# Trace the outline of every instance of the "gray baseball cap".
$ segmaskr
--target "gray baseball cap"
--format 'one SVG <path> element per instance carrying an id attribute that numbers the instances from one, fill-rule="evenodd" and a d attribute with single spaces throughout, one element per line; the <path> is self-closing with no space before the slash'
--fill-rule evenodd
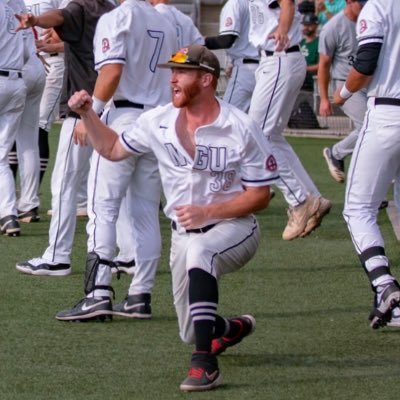
<path id="1" fill-rule="evenodd" d="M 194 44 L 183 48 L 182 48 L 176 53 L 172 55 L 167 63 L 160 64 L 156 65 L 161 68 L 175 68 L 194 69 L 198 69 L 206 71 L 211 73 L 218 79 L 220 75 L 220 65 L 218 59 L 214 53 L 203 45 Z"/>

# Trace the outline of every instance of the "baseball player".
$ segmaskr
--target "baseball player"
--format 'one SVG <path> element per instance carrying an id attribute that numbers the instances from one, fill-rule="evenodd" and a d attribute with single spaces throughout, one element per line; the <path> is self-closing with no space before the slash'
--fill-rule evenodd
<path id="1" fill-rule="evenodd" d="M 103 309 L 107 306 L 110 313 L 133 318 L 151 318 L 151 294 L 161 253 L 161 239 L 159 223 L 159 210 L 161 187 L 157 163 L 153 154 L 147 154 L 137 159 L 133 157 L 116 163 L 107 160 L 94 151 L 88 181 L 88 253 L 86 267 L 85 294 L 90 301 L 98 301 Z M 176 33 L 172 24 L 146 1 L 126 0 L 113 11 L 102 16 L 98 23 L 94 40 L 95 65 L 99 73 L 93 96 L 95 112 L 101 113 L 106 103 L 113 97 L 113 105 L 104 117 L 107 124 L 121 134 L 130 127 L 143 111 L 167 103 L 170 98 L 169 77 L 168 71 L 156 69 L 157 59 L 167 59 L 176 48 Z M 125 237 L 121 247 L 133 248 L 135 263 L 135 272 L 127 297 L 112 310 L 111 297 L 112 264 L 116 249 L 116 222 L 119 214 L 120 231 Z M 55 317 L 60 320 L 79 320 L 90 319 L 97 310 L 93 307 L 86 309 L 78 305 L 72 309 L 60 312 Z M 84 132 L 83 126 L 76 126 L 76 132 L 79 137 Z M 108 297 L 108 303 L 103 302 Z"/>
<path id="2" fill-rule="evenodd" d="M 22 77 L 22 69 L 30 53 L 28 44 L 21 33 L 16 32 L 17 22 L 14 16 L 14 11 L 3 0 L 0 4 L 0 83 L 1 87 L 0 94 L 0 187 L 1 194 L 0 199 L 0 228 L 1 234 L 12 236 L 18 236 L 20 233 L 20 226 L 17 217 L 15 183 L 13 176 L 8 163 L 8 154 L 17 136 L 18 124 L 24 108 L 26 93 L 26 87 Z"/>
<path id="3" fill-rule="evenodd" d="M 327 22 L 320 33 L 319 48 L 320 57 L 318 71 L 318 82 L 320 97 L 320 102 L 319 113 L 323 116 L 329 116 L 333 114 L 333 108 L 329 98 L 329 83 L 331 82 L 333 90 L 342 87 L 357 53 L 356 22 L 359 14 L 366 1 L 347 0 L 345 9 L 337 14 Z M 354 128 L 345 138 L 338 142 L 332 147 L 327 147 L 323 149 L 323 155 L 327 163 L 331 176 L 338 182 L 344 182 L 345 178 L 344 163 L 344 158 L 352 153 L 360 130 L 362 126 L 367 106 L 367 98 L 365 89 L 362 89 L 349 99 L 342 107 L 343 111 L 352 121 Z"/>
<path id="4" fill-rule="evenodd" d="M 305 77 L 306 71 L 306 62 L 300 51 L 299 43 L 302 38 L 300 26 L 301 16 L 296 7 L 297 3 L 293 0 L 254 0 L 249 2 L 250 12 L 250 24 L 249 37 L 250 41 L 261 53 L 260 65 L 256 72 L 256 84 L 250 104 L 249 114 L 259 125 L 270 142 L 279 167 L 280 178 L 276 184 L 283 194 L 289 206 L 288 214 L 289 220 L 282 236 L 284 240 L 291 240 L 301 236 L 305 236 L 320 225 L 323 217 L 330 211 L 331 202 L 323 198 L 301 163 L 293 149 L 283 136 L 283 131 L 290 117 L 292 109 Z"/>
<path id="5" fill-rule="evenodd" d="M 76 223 L 76 203 L 77 191 L 82 180 L 87 176 L 89 169 L 89 161 L 92 151 L 91 146 L 81 147 L 73 145 L 73 129 L 79 121 L 79 115 L 69 110 L 68 115 L 62 125 L 57 153 L 51 183 L 53 213 L 49 230 L 49 245 L 42 256 L 26 261 L 17 263 L 16 268 L 21 272 L 34 275 L 65 276 L 71 272 L 71 254 Z M 83 87 L 92 94 L 98 73 L 94 70 L 93 40 L 96 24 L 101 15 L 113 9 L 114 5 L 107 0 L 71 0 L 65 8 L 51 10 L 38 16 L 31 14 L 16 15 L 20 22 L 19 27 L 25 29 L 35 26 L 46 28 L 54 27 L 60 39 L 64 41 L 66 63 L 69 67 L 66 77 L 67 83 L 68 95 Z"/>
<path id="6" fill-rule="evenodd" d="M 171 68 L 172 103 L 142 114 L 131 129 L 127 129 L 121 136 L 102 124 L 92 109 L 92 99 L 84 90 L 71 97 L 69 104 L 82 118 L 94 148 L 111 160 L 119 160 L 130 156 L 153 152 L 157 158 L 167 203 L 164 210 L 171 223 L 172 231 L 170 264 L 172 276 L 172 286 L 181 339 L 187 343 L 196 343 L 188 375 L 179 387 L 184 391 L 202 391 L 217 387 L 221 381 L 216 355 L 238 343 L 255 329 L 255 318 L 249 315 L 227 319 L 217 315 L 218 297 L 217 279 L 223 274 L 235 271 L 244 266 L 253 256 L 259 242 L 259 228 L 253 212 L 267 206 L 269 197 L 269 185 L 277 176 L 276 165 L 262 132 L 246 114 L 215 97 L 215 92 L 220 71 L 218 59 L 209 49 L 199 45 L 192 45 L 173 55 L 168 63 L 160 66 Z M 81 303 L 82 308 L 90 308 L 93 304 L 88 298 Z"/>
<path id="7" fill-rule="evenodd" d="M 63 43 L 49 43 L 47 38 L 48 32 L 39 27 L 35 27 L 35 32 L 37 36 L 37 46 L 39 53 L 44 60 L 46 64 L 47 69 L 45 86 L 40 104 L 39 125 L 39 141 L 40 163 L 40 182 L 42 180 L 47 167 L 50 153 L 48 139 L 48 134 L 53 123 L 58 114 L 59 104 L 63 82 L 64 68 L 64 50 Z M 50 10 L 59 8 L 61 4 L 61 0 L 25 0 L 27 10 L 35 15 L 39 15 Z"/>
<path id="8" fill-rule="evenodd" d="M 227 49 L 226 51 L 233 69 L 228 68 L 227 73 L 229 78 L 223 99 L 233 105 L 245 112 L 248 112 L 251 98 L 255 85 L 255 72 L 259 64 L 259 55 L 257 50 L 249 41 L 248 35 L 250 21 L 248 0 L 228 0 L 221 10 L 220 19 L 219 36 L 213 37 L 206 37 L 205 44 L 209 49 Z"/>
<path id="9" fill-rule="evenodd" d="M 334 99 L 337 104 L 343 104 L 366 85 L 367 89 L 368 106 L 364 122 L 351 161 L 347 181 L 344 210 L 343 214 L 348 226 L 354 246 L 374 292 L 374 310 L 370 317 L 372 329 L 376 329 L 385 325 L 392 318 L 392 312 L 400 304 L 400 286 L 390 270 L 389 261 L 385 253 L 384 242 L 377 221 L 378 207 L 384 198 L 391 183 L 400 176 L 400 77 L 397 66 L 400 55 L 400 4 L 397 0 L 369 0 L 361 11 L 357 23 L 357 37 L 359 45 L 355 61 L 342 88 L 335 92 Z"/>
<path id="10" fill-rule="evenodd" d="M 191 18 L 183 13 L 174 6 L 170 4 L 170 0 L 150 0 L 150 3 L 154 6 L 157 11 L 166 16 L 176 28 L 177 42 L 178 49 L 190 44 L 204 44 L 204 39 L 196 26 Z"/>
<path id="11" fill-rule="evenodd" d="M 17 211 L 18 219 L 23 222 L 34 222 L 39 221 L 38 209 L 40 201 L 38 196 L 39 182 L 39 161 L 38 138 L 39 112 L 40 104 L 45 82 L 45 71 L 42 63 L 37 56 L 34 38 L 32 31 L 27 31 L 23 33 L 29 49 L 29 57 L 22 70 L 22 74 L 27 90 L 24 110 L 20 120 L 16 141 L 17 157 L 19 161 L 20 191 L 17 207 Z M 23 0 L 9 0 L 8 5 L 13 9 L 15 13 L 22 13 L 25 9 L 25 4 Z"/>

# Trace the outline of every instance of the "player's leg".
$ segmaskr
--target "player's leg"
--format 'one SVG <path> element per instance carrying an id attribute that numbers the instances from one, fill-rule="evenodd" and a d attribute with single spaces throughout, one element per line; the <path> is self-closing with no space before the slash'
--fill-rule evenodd
<path id="1" fill-rule="evenodd" d="M 87 240 L 88 252 L 85 269 L 85 298 L 74 307 L 60 312 L 55 317 L 60 320 L 73 320 L 104 319 L 112 316 L 112 309 L 111 296 L 113 292 L 111 285 L 113 260 L 116 250 L 116 223 L 120 208 L 121 202 L 125 195 L 135 167 L 135 160 L 134 156 L 118 162 L 109 161 L 94 152 L 91 159 L 88 181 L 88 214 L 89 220 L 87 224 L 88 242 Z M 120 109 L 116 109 L 109 112 L 104 118 L 110 123 L 110 127 L 121 133 L 134 121 L 133 115 Z"/>
<path id="2" fill-rule="evenodd" d="M 73 131 L 79 120 L 75 118 L 67 117 L 64 122 L 61 129 L 57 153 L 51 181 L 52 203 L 53 214 L 50 222 L 49 233 L 49 244 L 42 257 L 36 258 L 23 262 L 17 263 L 16 268 L 21 272 L 29 274 L 40 275 L 59 276 L 68 275 L 71 271 L 71 254 L 75 231 L 76 223 L 76 204 L 77 188 L 84 175 L 88 173 L 89 161 L 93 149 L 89 146 L 84 147 L 78 146 L 73 143 Z"/>
<path id="3" fill-rule="evenodd" d="M 352 154 L 357 141 L 358 135 L 362 127 L 367 107 L 367 99 L 365 91 L 359 91 L 349 98 L 342 107 L 342 109 L 347 116 L 351 119 L 354 129 L 344 138 L 330 148 L 324 148 L 323 153 L 325 159 L 332 177 L 338 182 L 343 182 L 345 179 L 344 158 Z"/>
<path id="4" fill-rule="evenodd" d="M 27 90 L 26 102 L 19 129 L 16 142 L 17 146 L 17 155 L 19 163 L 20 189 L 20 197 L 18 203 L 18 217 L 21 222 L 36 222 L 40 220 L 38 209 L 40 203 L 38 194 L 39 186 L 39 160 L 38 137 L 39 113 L 40 103 L 45 83 L 45 73 L 43 65 L 37 57 L 33 55 L 23 69 L 23 75 Z"/>
<path id="5" fill-rule="evenodd" d="M 40 182 L 42 181 L 44 174 L 47 169 L 50 152 L 48 139 L 48 135 L 54 121 L 58 115 L 60 98 L 62 90 L 64 70 L 64 58 L 60 53 L 59 55 L 46 57 L 46 61 L 49 69 L 46 78 L 45 86 L 40 104 L 39 121 L 39 139 L 40 171 Z"/>
<path id="6" fill-rule="evenodd" d="M 244 266 L 253 256 L 257 248 L 259 240 L 259 231 L 257 223 L 253 216 L 243 218 L 221 222 L 205 233 L 186 233 L 181 230 L 173 232 L 171 246 L 171 266 L 174 300 L 182 341 L 189 343 L 195 343 L 195 351 L 192 356 L 191 367 L 188 376 L 181 385 L 181 390 L 188 391 L 198 391 L 212 388 L 220 384 L 220 379 L 218 365 L 216 357 L 212 352 L 212 338 L 233 333 L 238 334 L 238 322 L 225 319 L 217 315 L 218 299 L 218 289 L 217 278 L 222 274 L 232 272 Z M 196 376 L 191 375 L 192 368 L 198 369 L 203 372 Z"/>
<path id="7" fill-rule="evenodd" d="M 258 66 L 257 64 L 240 64 L 234 65 L 231 76 L 228 81 L 227 87 L 225 91 L 223 100 L 235 106 L 244 112 L 248 112 L 251 98 L 255 85 L 255 71 Z"/>
<path id="8" fill-rule="evenodd" d="M 364 126 L 361 132 L 351 161 L 347 182 L 344 211 L 343 212 L 352 240 L 375 294 L 375 310 L 372 318 L 371 327 L 375 329 L 385 325 L 390 318 L 392 309 L 400 302 L 400 290 L 397 282 L 390 271 L 389 261 L 385 254 L 384 241 L 379 228 L 377 220 L 378 209 L 387 192 L 389 186 L 400 169 L 399 155 L 400 151 L 400 122 L 393 117 L 393 111 L 391 106 L 371 106 L 367 112 Z"/>
<path id="9" fill-rule="evenodd" d="M 161 254 L 161 236 L 159 222 L 159 208 L 161 192 L 161 183 L 158 170 L 157 160 L 153 154 L 146 154 L 138 159 L 135 167 L 135 171 L 129 187 L 125 201 L 125 210 L 121 207 L 118 223 L 123 217 L 128 223 L 117 225 L 117 231 L 118 245 L 122 254 L 127 254 L 130 248 L 135 260 L 135 271 L 126 298 L 120 303 L 113 306 L 114 314 L 132 318 L 151 318 L 151 294 L 154 286 L 155 278 Z"/>
<path id="10" fill-rule="evenodd" d="M 22 78 L 12 79 L 8 77 L 0 77 L 1 90 L 0 99 L 0 189 L 1 193 L 0 200 L 0 232 L 9 236 L 18 236 L 20 232 L 20 227 L 17 219 L 15 182 L 8 163 L 8 154 L 12 147 L 16 137 L 19 121 L 23 111 L 26 93 L 26 88 Z"/>
<path id="11" fill-rule="evenodd" d="M 282 236 L 284 240 L 291 240 L 303 234 L 308 234 L 319 225 L 323 217 L 329 210 L 331 205 L 328 200 L 321 202 L 319 192 L 292 148 L 283 135 L 283 130 L 287 123 L 294 103 L 305 76 L 305 60 L 298 55 L 291 54 L 286 57 L 262 57 L 260 66 L 256 74 L 256 85 L 251 102 L 249 114 L 255 121 L 259 123 L 269 140 L 278 164 L 280 178 L 276 185 L 282 192 L 290 207 L 288 213 L 289 220 Z"/>

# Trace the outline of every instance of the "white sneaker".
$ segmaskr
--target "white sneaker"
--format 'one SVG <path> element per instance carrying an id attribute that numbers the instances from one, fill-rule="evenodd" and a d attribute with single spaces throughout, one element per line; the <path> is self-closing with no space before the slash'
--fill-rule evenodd
<path id="1" fill-rule="evenodd" d="M 400 308 L 398 307 L 392 311 L 392 316 L 391 320 L 387 323 L 387 326 L 390 327 L 400 328 Z"/>
<path id="2" fill-rule="evenodd" d="M 304 231 L 306 227 L 307 223 L 312 216 L 317 213 L 320 205 L 320 198 L 313 196 L 308 196 L 304 202 L 298 206 L 288 210 L 288 215 L 289 219 L 284 231 L 282 235 L 283 240 L 291 240 L 296 238 L 300 236 Z"/>

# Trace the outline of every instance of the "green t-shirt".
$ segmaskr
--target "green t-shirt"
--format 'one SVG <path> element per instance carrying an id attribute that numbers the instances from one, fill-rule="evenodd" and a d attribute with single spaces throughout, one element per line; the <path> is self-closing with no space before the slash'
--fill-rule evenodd
<path id="1" fill-rule="evenodd" d="M 301 51 L 304 56 L 306 60 L 307 65 L 313 65 L 318 64 L 319 60 L 319 51 L 318 53 L 319 38 L 317 36 L 312 42 L 306 42 L 305 38 L 300 43 Z M 302 90 L 313 91 L 313 75 L 307 72 L 305 80 L 303 84 Z"/>

